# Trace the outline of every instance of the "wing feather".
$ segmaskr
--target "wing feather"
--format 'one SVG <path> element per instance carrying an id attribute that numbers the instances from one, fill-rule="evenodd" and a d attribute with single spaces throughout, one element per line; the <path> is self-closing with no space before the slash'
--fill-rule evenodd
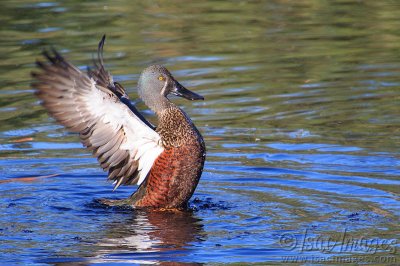
<path id="1" fill-rule="evenodd" d="M 155 160 L 164 149 L 161 144 L 160 137 L 149 122 L 144 120 L 143 116 L 137 116 L 138 112 L 133 105 L 127 102 L 127 95 L 121 84 L 113 83 L 112 76 L 104 69 L 102 53 L 104 42 L 104 37 L 99 45 L 99 58 L 94 71 L 90 71 L 89 75 L 84 73 L 68 62 L 54 50 L 50 53 L 44 52 L 47 62 L 37 62 L 38 67 L 43 71 L 31 73 L 36 80 L 32 85 L 36 90 L 36 95 L 42 100 L 42 104 L 56 120 L 74 132 L 78 132 L 82 142 L 97 158 L 102 168 L 108 172 L 108 178 L 115 181 L 115 189 L 122 184 L 128 185 L 136 183 L 141 184 L 146 177 Z"/>

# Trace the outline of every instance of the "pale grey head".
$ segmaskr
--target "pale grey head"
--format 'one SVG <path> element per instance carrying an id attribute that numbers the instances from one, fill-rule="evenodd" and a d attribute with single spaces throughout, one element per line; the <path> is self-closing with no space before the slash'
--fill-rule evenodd
<path id="1" fill-rule="evenodd" d="M 187 89 L 180 84 L 171 74 L 166 68 L 160 65 L 152 65 L 143 70 L 139 79 L 138 86 L 138 91 L 139 95 L 143 100 L 147 106 L 155 112 L 159 112 L 168 107 L 171 106 L 171 103 L 167 97 L 170 93 L 190 100 L 204 100 L 204 97 L 193 92 Z"/>

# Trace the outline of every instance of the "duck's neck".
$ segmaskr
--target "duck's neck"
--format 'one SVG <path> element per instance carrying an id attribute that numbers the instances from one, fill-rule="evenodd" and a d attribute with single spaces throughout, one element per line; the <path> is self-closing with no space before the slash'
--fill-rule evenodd
<path id="1" fill-rule="evenodd" d="M 146 99 L 144 99 L 145 104 L 154 112 L 158 115 L 162 112 L 163 112 L 163 110 L 171 108 L 171 106 L 175 106 L 169 99 L 165 97 L 160 95 L 161 96 L 154 97 L 150 97 Z"/>
<path id="2" fill-rule="evenodd" d="M 193 123 L 183 110 L 182 110 L 171 102 L 171 105 L 157 114 L 159 122 L 156 130 L 160 135 L 162 140 L 165 147 L 177 147 L 181 146 L 185 144 L 190 144 L 194 142 L 202 141 L 201 136 L 196 128 Z"/>

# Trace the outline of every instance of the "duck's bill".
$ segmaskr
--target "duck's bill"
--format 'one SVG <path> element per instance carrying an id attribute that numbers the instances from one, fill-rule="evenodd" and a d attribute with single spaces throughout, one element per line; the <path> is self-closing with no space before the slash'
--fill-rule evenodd
<path id="1" fill-rule="evenodd" d="M 174 88 L 171 92 L 173 94 L 177 96 L 182 97 L 189 100 L 204 100 L 204 97 L 189 90 L 184 87 L 178 82 L 176 82 Z"/>

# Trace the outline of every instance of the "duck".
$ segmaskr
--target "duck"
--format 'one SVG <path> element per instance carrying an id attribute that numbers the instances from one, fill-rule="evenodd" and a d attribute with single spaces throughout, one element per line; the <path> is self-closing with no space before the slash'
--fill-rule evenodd
<path id="1" fill-rule="evenodd" d="M 108 172 L 108 179 L 114 183 L 114 190 L 123 185 L 138 185 L 136 190 L 128 199 L 117 200 L 105 199 L 101 202 L 113 206 L 127 205 L 136 208 L 179 209 L 186 208 L 197 186 L 203 171 L 206 154 L 205 143 L 201 134 L 187 114 L 169 99 L 170 94 L 190 100 L 204 100 L 203 96 L 187 89 L 176 80 L 166 67 L 159 65 L 151 65 L 144 69 L 139 77 L 137 89 L 139 97 L 158 118 L 155 126 L 143 116 L 131 101 L 124 87 L 119 83 L 113 80 L 113 76 L 104 68 L 103 49 L 106 37 L 104 35 L 99 42 L 94 66 L 89 68 L 84 72 L 69 62 L 54 48 L 43 51 L 43 58 L 36 61 L 37 69 L 32 72 L 34 94 L 41 100 L 42 105 L 53 118 L 72 132 L 77 132 L 82 143 L 97 159 L 104 171 Z"/>

